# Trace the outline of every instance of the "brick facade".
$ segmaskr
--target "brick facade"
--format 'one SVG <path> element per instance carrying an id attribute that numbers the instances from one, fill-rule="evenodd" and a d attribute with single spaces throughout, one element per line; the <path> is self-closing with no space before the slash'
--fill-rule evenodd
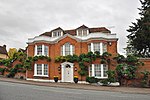
<path id="1" fill-rule="evenodd" d="M 100 28 L 94 28 L 94 32 L 99 35 L 96 36 L 98 37 L 93 37 L 93 36 L 86 39 L 82 39 L 83 37 L 76 37 L 76 35 L 72 35 L 71 33 L 65 33 L 65 29 L 63 32 L 64 32 L 62 36 L 58 37 L 57 39 L 52 41 L 49 41 L 45 38 L 53 39 L 51 34 L 52 34 L 53 31 L 49 32 L 46 32 L 46 33 L 39 36 L 38 37 L 38 38 L 43 37 L 43 38 L 36 40 L 36 38 L 28 39 L 31 41 L 28 41 L 28 48 L 27 50 L 28 56 L 35 56 L 36 46 L 41 45 L 48 46 L 48 56 L 51 57 L 51 61 L 49 62 L 48 62 L 45 60 L 39 60 L 34 63 L 32 67 L 32 70 L 27 72 L 27 78 L 32 79 L 40 79 L 53 80 L 53 76 L 58 76 L 60 81 L 61 79 L 62 81 L 62 68 L 61 63 L 56 63 L 55 60 L 56 57 L 61 55 L 61 45 L 62 47 L 65 43 L 69 43 L 75 47 L 75 54 L 78 55 L 82 54 L 83 53 L 88 53 L 88 45 L 92 43 L 105 43 L 107 46 L 107 52 L 111 53 L 114 57 L 117 53 L 117 38 L 111 38 L 111 34 L 109 30 L 107 28 L 104 33 L 103 31 L 105 30 L 100 30 Z M 35 69 L 34 64 L 47 64 L 48 66 L 48 77 L 36 76 L 34 76 L 34 71 Z M 73 76 L 78 76 L 79 80 L 81 80 L 81 77 L 78 73 L 78 72 L 80 69 L 78 63 L 74 63 L 73 70 Z M 100 64 L 100 61 L 96 61 L 92 63 L 99 64 Z M 89 33 L 86 37 L 85 35 L 85 38 L 89 35 L 95 34 L 90 32 Z M 79 27 L 79 29 L 84 29 L 84 27 Z M 85 77 L 82 77 L 82 81 L 83 79 L 85 82 Z M 89 30 L 93 28 L 85 28 Z M 114 69 L 110 66 L 109 67 L 110 69 Z M 97 32 L 96 29 L 99 29 Z M 74 31 L 73 29 L 71 32 Z M 58 29 L 54 30 L 57 31 L 57 30 Z M 76 68 L 77 70 L 74 69 Z M 103 36 L 104 34 L 104 38 Z M 110 39 L 109 37 L 110 35 Z M 76 29 L 75 30 L 76 32 Z"/>

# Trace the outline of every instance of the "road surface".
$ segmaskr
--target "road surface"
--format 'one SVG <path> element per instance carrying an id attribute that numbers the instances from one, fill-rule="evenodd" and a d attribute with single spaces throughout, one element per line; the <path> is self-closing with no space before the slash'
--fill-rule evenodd
<path id="1" fill-rule="evenodd" d="M 15 83 L 5 82 L 0 81 L 0 100 L 150 100 L 150 94 L 135 94 L 123 93 L 117 92 L 99 91 L 89 90 L 75 89 L 63 88 L 51 87 L 41 86 L 31 85 Z"/>

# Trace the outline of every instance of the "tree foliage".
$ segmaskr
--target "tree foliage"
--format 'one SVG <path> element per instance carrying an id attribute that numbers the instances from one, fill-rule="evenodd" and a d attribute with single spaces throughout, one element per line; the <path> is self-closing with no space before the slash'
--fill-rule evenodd
<path id="1" fill-rule="evenodd" d="M 140 12 L 141 13 L 139 13 L 141 17 L 139 19 L 138 18 L 136 23 L 134 22 L 132 22 L 132 26 L 129 26 L 129 29 L 127 31 L 131 33 L 127 36 L 129 40 L 128 42 L 127 51 L 134 53 L 134 54 L 139 56 L 142 57 L 150 57 L 150 41 L 149 43 L 150 39 L 150 0 L 140 0 L 140 1 L 142 5 L 142 6 L 143 7 L 139 8 Z"/>

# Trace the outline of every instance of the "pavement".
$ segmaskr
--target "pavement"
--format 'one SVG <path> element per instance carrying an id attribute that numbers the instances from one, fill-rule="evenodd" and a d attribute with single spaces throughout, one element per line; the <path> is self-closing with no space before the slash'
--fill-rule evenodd
<path id="1" fill-rule="evenodd" d="M 126 87 L 113 87 L 105 86 L 93 85 L 89 84 L 77 83 L 78 84 L 72 83 L 62 83 L 46 82 L 41 82 L 29 81 L 25 80 L 17 79 L 10 78 L 0 77 L 0 81 L 8 82 L 17 83 L 23 84 L 36 85 L 41 86 L 54 87 L 63 88 L 78 89 L 90 90 L 103 91 L 118 92 L 127 93 L 131 93 L 136 94 L 134 93 L 138 94 L 136 93 L 141 94 L 150 94 L 150 88 L 142 88 Z"/>

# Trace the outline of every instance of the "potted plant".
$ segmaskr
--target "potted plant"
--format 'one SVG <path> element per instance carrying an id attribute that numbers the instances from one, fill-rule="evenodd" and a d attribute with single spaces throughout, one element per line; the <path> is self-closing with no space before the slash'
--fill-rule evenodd
<path id="1" fill-rule="evenodd" d="M 77 83 L 78 83 L 78 76 L 74 76 L 74 82 Z"/>
<path id="2" fill-rule="evenodd" d="M 58 82 L 58 76 L 54 76 L 54 81 L 57 82 Z"/>

